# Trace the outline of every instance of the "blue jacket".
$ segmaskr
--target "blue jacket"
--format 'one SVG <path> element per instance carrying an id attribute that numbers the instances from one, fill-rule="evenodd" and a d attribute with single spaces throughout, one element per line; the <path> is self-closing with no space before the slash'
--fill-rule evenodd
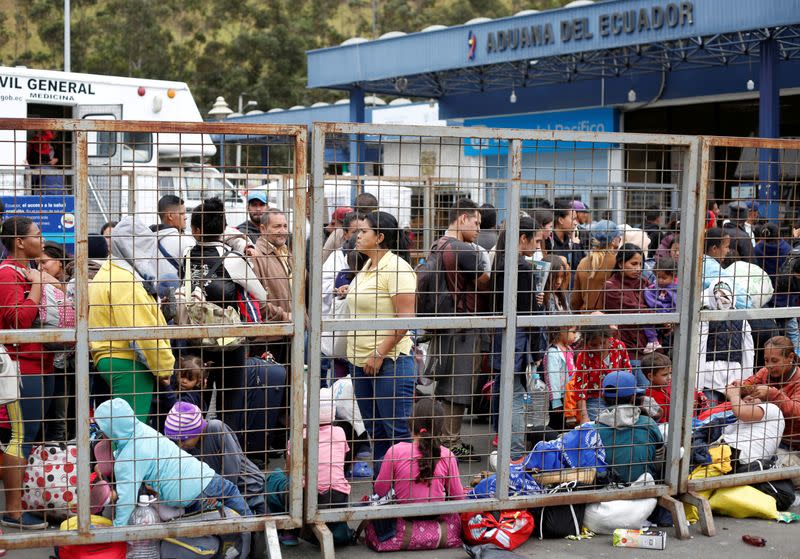
<path id="1" fill-rule="evenodd" d="M 155 490 L 162 502 L 170 506 L 185 507 L 198 498 L 216 473 L 210 467 L 182 450 L 172 441 L 137 419 L 130 405 L 122 398 L 115 398 L 100 404 L 95 413 L 95 422 L 100 430 L 116 444 L 114 471 L 118 499 L 115 510 L 114 526 L 126 526 L 136 504 L 141 486 L 144 482 Z"/>

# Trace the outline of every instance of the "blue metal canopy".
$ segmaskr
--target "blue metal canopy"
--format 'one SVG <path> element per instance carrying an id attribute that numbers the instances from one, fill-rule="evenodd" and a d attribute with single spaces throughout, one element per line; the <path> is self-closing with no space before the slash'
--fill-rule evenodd
<path id="1" fill-rule="evenodd" d="M 800 0 L 701 0 L 687 1 L 651 0 L 615 0 L 586 6 L 560 9 L 425 32 L 317 50 L 308 52 L 308 87 L 327 88 L 433 98 L 591 79 L 620 77 L 652 72 L 662 72 L 759 62 L 763 41 L 772 40 L 776 43 L 778 60 L 800 59 Z"/>

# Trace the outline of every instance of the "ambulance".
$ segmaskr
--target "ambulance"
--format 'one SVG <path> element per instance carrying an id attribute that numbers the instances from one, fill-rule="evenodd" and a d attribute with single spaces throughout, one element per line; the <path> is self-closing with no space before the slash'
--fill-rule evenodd
<path id="1" fill-rule="evenodd" d="M 88 135 L 90 232 L 98 233 L 103 224 L 134 213 L 149 225 L 157 223 L 157 200 L 166 193 L 183 197 L 189 210 L 205 198 L 217 196 L 225 200 L 228 222 L 234 226 L 246 219 L 246 203 L 233 184 L 207 162 L 217 151 L 209 135 L 142 132 L 93 132 Z M 179 82 L 29 69 L 22 67 L 0 67 L 0 118 L 19 118 L 202 122 L 202 117 L 187 85 Z M 31 165 L 30 148 L 35 135 L 45 131 L 0 130 L 0 191 L 7 215 L 39 215 L 45 236 L 70 244 L 74 225 L 74 146 L 71 132 L 51 131 L 52 166 Z M 53 193 L 52 183 L 43 188 L 46 176 L 55 176 L 52 180 L 63 190 Z"/>

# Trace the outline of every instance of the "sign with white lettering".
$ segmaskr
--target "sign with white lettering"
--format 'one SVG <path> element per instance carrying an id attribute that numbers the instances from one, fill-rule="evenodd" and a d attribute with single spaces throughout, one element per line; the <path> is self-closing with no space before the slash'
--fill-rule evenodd
<path id="1" fill-rule="evenodd" d="M 484 38 L 483 47 L 488 55 L 509 51 L 521 51 L 547 45 L 554 45 L 558 41 L 563 44 L 572 44 L 594 39 L 596 34 L 601 38 L 631 35 L 664 29 L 682 28 L 694 25 L 694 3 L 688 1 L 667 3 L 662 6 L 654 6 L 650 8 L 630 9 L 606 13 L 602 13 L 594 19 L 587 17 L 574 18 L 528 26 L 512 27 L 506 30 L 489 31 Z M 469 31 L 468 47 L 471 53 L 469 60 L 474 60 L 475 38 L 473 31 Z"/>
<path id="2" fill-rule="evenodd" d="M 609 108 L 594 108 L 589 109 L 518 115 L 468 119 L 464 119 L 464 126 L 481 126 L 491 128 L 514 128 L 528 130 L 540 130 L 598 132 L 617 132 L 619 119 L 617 110 Z M 465 141 L 464 154 L 473 156 L 480 155 L 489 156 L 507 153 L 507 143 L 492 139 L 482 139 L 472 138 Z M 570 142 L 557 144 L 551 141 L 523 141 L 522 147 L 523 152 L 550 151 L 561 149 L 572 150 L 581 147 L 587 148 L 590 144 Z M 592 143 L 591 147 L 598 149 L 608 149 L 610 144 Z"/>

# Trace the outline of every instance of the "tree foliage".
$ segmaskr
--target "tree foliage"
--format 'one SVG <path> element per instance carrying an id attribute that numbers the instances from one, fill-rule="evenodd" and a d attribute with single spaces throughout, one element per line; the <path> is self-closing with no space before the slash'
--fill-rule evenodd
<path id="1" fill-rule="evenodd" d="M 548 9 L 567 2 L 563 0 L 339 0 L 71 0 L 71 70 L 80 72 L 187 81 L 202 111 L 209 109 L 216 97 L 222 94 L 235 110 L 239 95 L 258 101 L 261 109 L 337 99 L 342 94 L 306 89 L 306 51 L 334 45 L 354 34 L 372 39 L 388 31 L 414 32 L 432 24 L 456 25 L 475 17 L 503 17 L 525 8 Z M 63 3 L 52 0 L 0 0 L 0 64 L 55 69 L 63 69 Z"/>

